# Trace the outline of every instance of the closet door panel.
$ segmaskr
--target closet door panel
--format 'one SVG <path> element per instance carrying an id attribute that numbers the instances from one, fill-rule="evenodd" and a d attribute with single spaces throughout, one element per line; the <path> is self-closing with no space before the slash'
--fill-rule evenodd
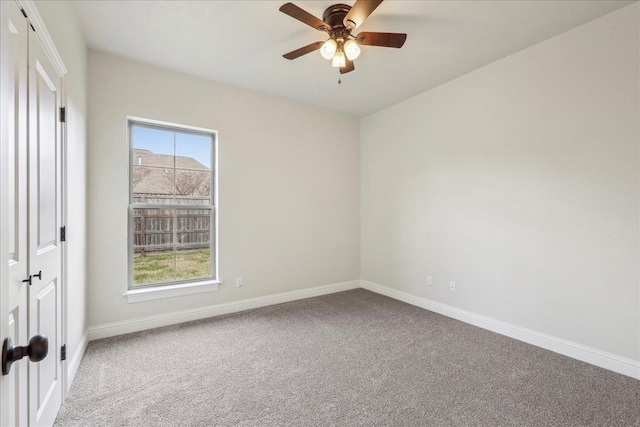
<path id="1" fill-rule="evenodd" d="M 29 363 L 29 422 L 31 426 L 49 426 L 53 424 L 62 400 L 61 324 L 62 318 L 61 293 L 62 252 L 59 231 L 61 223 L 61 126 L 59 121 L 60 93 L 61 80 L 35 33 L 29 33 L 29 148 L 29 273 L 40 276 L 34 277 L 29 290 L 29 336 L 43 334 L 47 336 L 49 344 L 49 355 L 39 363 Z"/>
<path id="2" fill-rule="evenodd" d="M 10 337 L 15 345 L 22 345 L 28 342 L 27 308 L 28 284 L 21 282 L 28 277 L 28 243 L 27 230 L 28 222 L 27 199 L 27 92 L 28 37 L 29 26 L 16 3 L 3 1 L 0 5 L 1 9 L 0 36 L 1 53 L 0 64 L 0 130 L 0 173 L 0 236 L 2 243 L 0 252 L 1 268 L 0 324 L 2 328 L 1 335 Z M 8 375 L 0 378 L 1 392 L 0 425 L 27 425 L 28 421 L 28 366 L 24 363 L 15 363 Z"/>
<path id="3" fill-rule="evenodd" d="M 36 228 L 36 245 L 38 253 L 55 248 L 57 244 L 57 206 L 59 181 L 59 176 L 57 172 L 58 130 L 57 116 L 58 102 L 58 91 L 51 78 L 40 63 L 35 62 L 35 99 L 36 105 L 33 105 L 38 127 L 37 132 L 36 143 L 32 145 L 35 151 L 33 159 L 35 168 L 36 187 L 32 187 L 35 192 L 35 205 L 31 215 L 37 215 Z"/>

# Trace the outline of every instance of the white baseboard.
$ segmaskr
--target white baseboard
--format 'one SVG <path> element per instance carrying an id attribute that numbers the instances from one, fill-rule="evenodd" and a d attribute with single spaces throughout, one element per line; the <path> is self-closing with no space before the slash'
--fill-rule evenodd
<path id="1" fill-rule="evenodd" d="M 75 352 L 67 367 L 67 380 L 66 384 L 68 392 L 77 373 L 79 367 L 88 345 L 89 339 L 89 333 L 87 330 L 83 335 Z"/>
<path id="2" fill-rule="evenodd" d="M 367 281 L 361 280 L 361 287 L 368 290 L 456 319 L 472 325 L 498 333 L 575 359 L 577 359 L 640 380 L 640 362 L 552 336 L 518 326 L 441 303 Z"/>
<path id="3" fill-rule="evenodd" d="M 237 301 L 199 308 L 140 318 L 127 321 L 117 322 L 96 326 L 89 328 L 89 341 L 150 329 L 232 313 L 277 304 L 359 288 L 360 280 L 351 281 L 304 289 L 272 295 Z"/>

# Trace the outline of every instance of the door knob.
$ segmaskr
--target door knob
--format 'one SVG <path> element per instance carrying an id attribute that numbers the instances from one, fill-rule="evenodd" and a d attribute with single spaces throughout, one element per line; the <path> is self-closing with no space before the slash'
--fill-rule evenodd
<path id="1" fill-rule="evenodd" d="M 5 337 L 2 350 L 2 374 L 6 376 L 9 372 L 13 363 L 21 359 L 27 355 L 32 362 L 38 362 L 44 359 L 48 353 L 48 339 L 45 335 L 37 334 L 30 339 L 28 346 L 18 346 L 14 347 L 10 337 Z"/>

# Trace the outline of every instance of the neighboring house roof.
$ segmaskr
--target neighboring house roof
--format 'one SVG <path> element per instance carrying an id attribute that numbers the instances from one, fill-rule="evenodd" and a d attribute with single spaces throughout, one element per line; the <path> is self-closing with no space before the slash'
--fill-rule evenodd
<path id="1" fill-rule="evenodd" d="M 175 161 L 175 169 L 191 169 L 205 171 L 209 171 L 209 168 L 208 168 L 195 159 L 191 157 L 177 156 L 154 153 L 148 150 L 138 149 L 134 149 L 133 164 L 137 165 L 159 167 L 170 168 L 174 168 L 174 159 Z"/>
<path id="2" fill-rule="evenodd" d="M 156 154 L 148 150 L 134 149 L 133 164 L 133 188 L 134 196 L 148 195 L 169 196 L 174 194 L 174 188 L 176 195 L 202 197 L 209 196 L 211 175 L 208 168 L 195 159 L 190 157 Z"/>

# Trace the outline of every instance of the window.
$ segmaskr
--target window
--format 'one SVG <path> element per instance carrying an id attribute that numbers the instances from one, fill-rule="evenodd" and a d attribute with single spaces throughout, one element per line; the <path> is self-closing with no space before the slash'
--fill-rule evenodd
<path id="1" fill-rule="evenodd" d="M 217 132 L 131 118 L 129 122 L 130 177 L 129 228 L 129 255 L 130 269 L 129 290 L 136 290 L 160 286 L 217 281 L 216 181 L 215 175 Z"/>

